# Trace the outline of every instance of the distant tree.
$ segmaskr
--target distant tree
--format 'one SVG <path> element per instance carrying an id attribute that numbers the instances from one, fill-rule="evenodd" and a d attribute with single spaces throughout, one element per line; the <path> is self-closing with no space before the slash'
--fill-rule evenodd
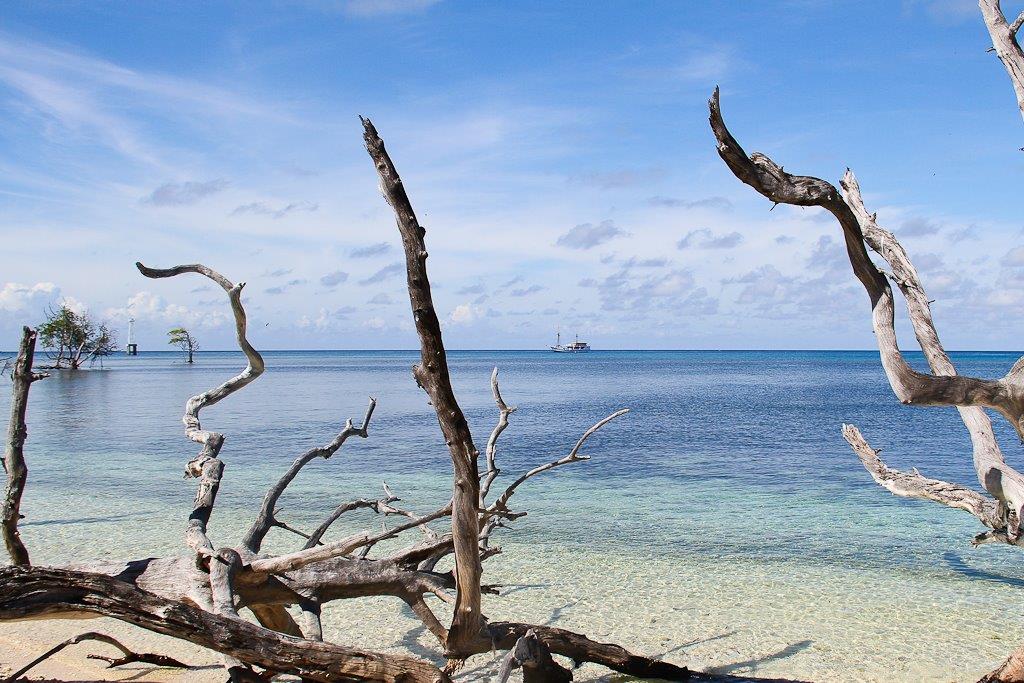
<path id="1" fill-rule="evenodd" d="M 49 311 L 45 322 L 40 325 L 38 332 L 42 347 L 46 349 L 56 368 L 79 369 L 83 363 L 112 354 L 117 348 L 116 334 L 103 323 L 96 323 L 87 312 L 78 313 L 63 304 L 59 309 Z"/>
<path id="2" fill-rule="evenodd" d="M 186 362 L 190 364 L 193 363 L 193 353 L 199 349 L 199 345 L 189 331 L 181 327 L 171 329 L 168 333 L 169 337 L 169 344 L 178 347 L 186 357 Z"/>

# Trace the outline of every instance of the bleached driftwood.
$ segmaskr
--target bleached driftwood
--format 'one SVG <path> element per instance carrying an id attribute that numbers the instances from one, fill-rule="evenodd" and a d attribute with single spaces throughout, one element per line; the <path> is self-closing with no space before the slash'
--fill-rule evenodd
<path id="1" fill-rule="evenodd" d="M 992 40 L 993 49 L 1003 64 L 1012 83 L 1020 113 L 1024 118 L 1024 54 L 1018 40 L 1018 34 L 1024 23 L 1024 12 L 1023 10 L 1013 22 L 1008 22 L 1001 8 L 1000 0 L 978 0 L 984 21 Z"/>
<path id="2" fill-rule="evenodd" d="M 882 365 L 894 393 L 905 405 L 955 406 L 971 438 L 975 473 L 989 497 L 963 485 L 927 478 L 915 470 L 905 473 L 888 467 L 854 425 L 843 425 L 843 435 L 874 480 L 895 495 L 935 502 L 968 512 L 989 529 L 971 540 L 974 546 L 995 542 L 1024 547 L 1021 522 L 1024 505 L 1024 476 L 1005 461 L 984 408 L 992 408 L 1005 417 L 1024 441 L 1024 357 L 1001 378 L 992 380 L 958 376 L 938 337 L 931 312 L 930 303 L 915 267 L 894 235 L 877 224 L 877 217 L 865 208 L 858 182 L 852 171 L 847 170 L 841 183 L 843 193 L 823 179 L 790 174 L 764 154 L 754 153 L 748 157 L 724 124 L 717 87 L 709 103 L 710 122 L 721 158 L 738 178 L 775 203 L 821 207 L 833 214 L 842 229 L 852 270 L 867 292 L 871 306 L 873 327 Z M 895 314 L 890 279 L 901 289 L 916 338 L 932 373 L 915 372 L 906 362 L 898 346 L 894 323 Z M 1021 102 L 1020 51 L 1015 35 L 1024 18 L 1007 27 L 996 0 L 981 0 L 981 7 L 998 48 L 1000 37 L 1009 39 L 1015 52 L 1003 58 Z M 1024 647 L 1020 648 L 982 681 L 1006 683 L 1024 681 Z M 888 273 L 877 268 L 868 255 L 867 247 L 877 253 L 889 267 Z"/>
<path id="3" fill-rule="evenodd" d="M 18 354 L 12 368 L 12 392 L 11 413 L 5 446 L 3 465 L 6 477 L 0 522 L 0 530 L 12 564 L 28 566 L 30 562 L 29 554 L 20 536 L 18 527 L 21 500 L 26 483 L 28 472 L 24 456 L 24 445 L 27 438 L 26 414 L 30 387 L 33 382 L 46 376 L 32 371 L 37 331 L 24 326 Z"/>
<path id="4" fill-rule="evenodd" d="M 453 498 L 425 515 L 397 505 L 399 499 L 385 483 L 383 498 L 361 498 L 339 504 L 310 534 L 280 520 L 278 503 L 309 461 L 336 456 L 350 437 L 367 438 L 376 402 L 371 398 L 361 425 L 348 421 L 342 431 L 324 446 L 305 451 L 267 491 L 249 528 L 238 544 L 219 543 L 209 525 L 224 468 L 225 433 L 203 429 L 199 412 L 245 387 L 264 373 L 264 360 L 246 338 L 246 313 L 240 296 L 245 283 L 236 284 L 201 263 L 158 269 L 136 264 L 143 275 L 159 279 L 194 272 L 215 281 L 226 293 L 234 316 L 238 344 L 248 362 L 242 371 L 216 387 L 188 399 L 183 419 L 187 439 L 202 446 L 200 453 L 189 460 L 185 471 L 199 483 L 184 537 L 190 555 L 68 566 L 58 569 L 15 567 L 0 569 L 0 620 L 93 614 L 110 616 L 218 651 L 232 680 L 260 680 L 275 674 L 292 674 L 311 681 L 369 680 L 446 681 L 468 657 L 498 649 L 512 649 L 531 630 L 529 642 L 578 663 L 593 662 L 626 674 L 680 680 L 691 677 L 687 668 L 631 653 L 617 645 L 599 643 L 563 629 L 510 622 L 488 622 L 482 612 L 481 595 L 498 591 L 481 583 L 482 561 L 501 551 L 488 545 L 494 531 L 526 513 L 508 510 L 508 499 L 526 480 L 556 467 L 588 459 L 579 450 L 598 429 L 627 411 L 618 411 L 587 429 L 568 455 L 534 468 L 514 480 L 493 503 L 486 499 L 499 472 L 495 446 L 513 411 L 502 399 L 495 369 L 491 382 L 499 417 L 487 445 L 488 472 L 482 485 L 472 435 L 451 386 L 445 351 L 426 273 L 424 236 L 399 178 L 372 124 L 364 120 L 365 139 L 390 203 L 395 208 L 407 258 L 409 294 L 421 344 L 421 360 L 413 374 L 429 396 L 453 461 Z M 321 608 L 332 601 L 388 595 L 404 601 L 438 642 L 448 662 L 446 669 L 413 657 L 370 652 L 323 642 Z M 325 533 L 341 516 L 359 509 L 406 520 L 376 533 L 363 532 L 338 540 L 325 540 Z M 275 527 L 302 537 L 302 546 L 291 552 L 269 555 L 262 552 L 264 539 Z M 379 542 L 411 531 L 420 533 L 416 542 L 375 555 Z M 445 627 L 427 601 L 435 598 L 455 612 L 451 625 Z M 455 571 L 435 571 L 439 560 L 454 554 Z M 429 523 L 451 517 L 451 532 L 435 531 Z M 258 619 L 259 627 L 239 617 L 246 608 Z M 288 607 L 299 607 L 299 619 L 293 618 Z M 537 670 L 563 670 L 557 665 Z"/>

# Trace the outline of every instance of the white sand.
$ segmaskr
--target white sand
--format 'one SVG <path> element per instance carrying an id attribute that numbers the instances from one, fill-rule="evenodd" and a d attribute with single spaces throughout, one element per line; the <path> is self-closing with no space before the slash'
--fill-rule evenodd
<path id="1" fill-rule="evenodd" d="M 68 681 L 116 681 L 189 682 L 204 683 L 208 681 L 222 683 L 224 675 L 217 665 L 219 659 L 217 654 L 182 641 L 156 634 L 107 618 L 83 620 L 46 620 L 0 623 L 0 677 L 7 676 L 54 645 L 86 631 L 96 631 L 112 636 L 135 651 L 168 655 L 193 666 L 189 670 L 165 669 L 143 664 L 134 664 L 114 669 L 106 669 L 106 662 L 88 659 L 87 654 L 118 656 L 119 652 L 108 644 L 90 641 L 70 646 L 33 669 L 27 676 L 31 679 L 47 678 Z"/>

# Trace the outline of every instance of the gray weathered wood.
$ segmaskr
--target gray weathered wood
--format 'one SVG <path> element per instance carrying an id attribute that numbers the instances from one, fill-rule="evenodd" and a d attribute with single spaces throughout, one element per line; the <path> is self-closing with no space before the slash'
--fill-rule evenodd
<path id="1" fill-rule="evenodd" d="M 980 407 L 974 411 L 960 411 L 975 444 L 974 457 L 979 480 L 989 493 L 1005 505 L 1008 516 L 1008 537 L 1015 540 L 1019 537 L 1021 516 L 1024 511 L 1024 477 L 1004 462 L 981 406 L 992 407 L 1002 413 L 1024 438 L 1024 374 L 1013 369 L 1001 380 L 988 380 L 957 376 L 937 341 L 928 308 L 920 306 L 919 283 L 908 288 L 914 300 L 908 311 L 930 363 L 946 374 L 931 375 L 915 371 L 908 365 L 899 349 L 895 331 L 893 295 L 885 275 L 868 258 L 861 221 L 852 205 L 830 183 L 815 177 L 790 175 L 764 154 L 754 153 L 749 158 L 728 130 L 721 115 L 717 87 L 709 103 L 711 126 L 717 140 L 719 154 L 736 176 L 772 201 L 802 206 L 821 206 L 835 216 L 843 231 L 853 272 L 868 293 L 872 311 L 872 322 L 883 368 L 895 394 L 906 405 Z M 899 255 L 903 248 L 885 248 L 885 236 L 878 229 L 871 234 L 879 243 L 883 259 L 888 255 L 898 267 L 900 279 L 906 282 L 914 273 L 905 267 Z M 854 176 L 847 174 L 848 192 L 859 195 Z"/>
<path id="2" fill-rule="evenodd" d="M 202 451 L 186 465 L 186 475 L 199 478 L 199 486 L 185 536 L 186 544 L 200 557 L 208 557 L 214 553 L 214 546 L 207 534 L 207 528 L 219 487 L 224 465 L 218 457 L 224 441 L 224 434 L 202 429 L 199 417 L 201 409 L 215 404 L 251 383 L 263 373 L 265 368 L 263 359 L 246 337 L 247 319 L 241 300 L 241 293 L 246 283 L 241 282 L 236 285 L 219 273 L 202 264 L 186 264 L 164 269 L 150 268 L 137 261 L 136 266 L 143 275 L 150 278 L 165 278 L 187 273 L 196 273 L 211 279 L 226 292 L 234 316 L 237 342 L 247 360 L 247 365 L 240 373 L 214 388 L 188 399 L 183 420 L 187 438 L 203 446 Z"/>
<path id="3" fill-rule="evenodd" d="M 1024 117 L 1024 54 L 1018 41 L 1018 33 L 1024 23 L 1024 11 L 1012 23 L 1008 22 L 1000 6 L 1000 0 L 979 0 L 979 6 L 986 26 L 992 39 L 993 49 L 1003 64 L 1012 84 L 1021 116 Z"/>
<path id="4" fill-rule="evenodd" d="M 400 683 L 436 683 L 448 681 L 448 677 L 434 665 L 411 657 L 376 653 L 348 647 L 300 639 L 277 633 L 240 619 L 200 609 L 185 602 L 169 601 L 104 575 L 45 568 L 8 567 L 0 570 L 0 620 L 17 620 L 47 618 L 72 613 L 90 612 L 116 618 L 152 631 L 185 640 L 230 656 L 251 666 L 257 666 L 275 673 L 290 674 L 319 681 L 350 681 L 354 679 Z"/>
<path id="5" fill-rule="evenodd" d="M 18 354 L 12 368 L 12 397 L 10 418 L 4 452 L 3 465 L 6 474 L 0 530 L 13 565 L 30 565 L 30 556 L 18 529 L 21 500 L 27 479 L 28 471 L 24 456 L 24 447 L 27 437 L 26 415 L 31 382 L 46 376 L 42 374 L 34 374 L 32 370 L 36 340 L 36 331 L 24 326 Z"/>
<path id="6" fill-rule="evenodd" d="M 428 253 L 424 242 L 425 230 L 419 223 L 402 181 L 373 124 L 362 118 L 366 148 L 377 170 L 383 195 L 394 211 L 405 252 L 408 290 L 415 325 L 420 342 L 421 362 L 413 368 L 414 378 L 430 397 L 453 462 L 452 528 L 456 568 L 457 602 L 447 640 L 448 653 L 456 660 L 484 639 L 481 605 L 481 563 L 478 550 L 480 528 L 478 514 L 480 486 L 478 455 L 469 426 L 452 388 L 439 320 L 433 305 L 426 263 Z"/>

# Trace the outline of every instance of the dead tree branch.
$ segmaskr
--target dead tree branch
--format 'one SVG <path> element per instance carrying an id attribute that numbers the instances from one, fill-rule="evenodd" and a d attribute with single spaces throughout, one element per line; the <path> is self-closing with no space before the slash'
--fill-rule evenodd
<path id="1" fill-rule="evenodd" d="M 26 413 L 30 387 L 33 382 L 47 375 L 32 373 L 37 331 L 24 326 L 19 351 L 12 369 L 12 393 L 11 412 L 4 453 L 3 466 L 6 473 L 6 479 L 0 528 L 12 564 L 28 566 L 30 562 L 29 554 L 20 536 L 18 527 L 21 500 L 27 480 L 28 471 L 24 456 L 24 447 L 27 437 Z"/>
<path id="2" fill-rule="evenodd" d="M 224 441 L 224 434 L 202 429 L 198 414 L 204 407 L 211 406 L 244 387 L 261 375 L 265 368 L 263 358 L 249 342 L 246 336 L 247 317 L 240 298 L 245 282 L 233 284 L 219 273 L 201 264 L 182 265 L 166 269 L 149 268 L 138 262 L 136 266 L 143 275 L 150 278 L 164 278 L 186 273 L 196 273 L 211 279 L 227 293 L 234 317 L 238 345 L 247 359 L 247 366 L 237 375 L 215 388 L 192 397 L 187 401 L 183 422 L 189 439 L 204 446 L 202 451 L 186 465 L 186 476 L 199 478 L 199 487 L 186 534 L 186 543 L 199 557 L 213 555 L 214 547 L 207 534 L 207 528 L 217 494 L 224 465 L 218 456 Z"/>
<path id="3" fill-rule="evenodd" d="M 406 530 L 420 526 L 434 520 L 451 514 L 451 502 L 435 512 L 416 518 L 406 523 L 373 535 L 361 533 L 337 542 L 309 548 L 290 554 L 255 560 L 248 566 L 248 570 L 256 574 L 279 574 L 296 570 L 318 562 L 349 555 L 356 550 L 366 545 L 375 543 L 393 537 Z"/>
<path id="4" fill-rule="evenodd" d="M 859 189 L 851 173 L 847 177 L 849 204 L 833 185 L 817 178 L 791 175 L 763 154 L 754 153 L 749 158 L 727 129 L 720 111 L 717 87 L 709 103 L 711 126 L 717 140 L 719 154 L 736 176 L 772 201 L 802 206 L 819 206 L 834 214 L 843 230 L 850 260 L 855 274 L 867 291 L 872 307 L 872 320 L 882 364 L 894 393 L 904 404 L 979 407 L 961 413 L 974 444 L 974 458 L 979 481 L 991 495 L 1004 504 L 1008 512 L 1008 536 L 1015 541 L 1019 535 L 1019 521 L 1024 510 L 1024 477 L 1005 463 L 981 406 L 996 408 L 1024 436 L 1024 373 L 1015 366 L 1006 377 L 996 381 L 957 376 L 937 339 L 923 290 L 901 247 L 879 230 L 868 230 L 884 258 L 892 258 L 890 265 L 910 296 L 908 310 L 918 338 L 937 375 L 915 372 L 906 362 L 899 349 L 895 332 L 893 295 L 886 278 L 870 260 L 865 247 L 866 238 L 858 213 L 867 215 L 859 201 Z"/>
<path id="5" fill-rule="evenodd" d="M 538 635 L 535 629 L 531 629 L 516 641 L 515 645 L 508 653 L 502 663 L 498 677 L 498 683 L 507 683 L 512 671 L 518 668 L 522 669 L 524 683 L 567 683 L 572 680 L 572 673 L 555 662 L 548 648 Z"/>
<path id="6" fill-rule="evenodd" d="M 491 376 L 491 384 L 492 394 L 499 412 L 499 419 L 488 440 L 485 450 L 487 465 L 488 469 L 480 487 L 480 501 L 479 505 L 481 509 L 485 508 L 485 501 L 494 480 L 501 472 L 496 463 L 496 450 L 498 438 L 509 425 L 509 416 L 517 410 L 516 406 L 509 407 L 501 396 L 498 380 L 498 368 L 494 367 Z"/>
<path id="7" fill-rule="evenodd" d="M 387 655 L 319 642 L 298 639 L 271 631 L 243 620 L 203 610 L 184 602 L 169 601 L 108 576 L 54 569 L 9 567 L 0 569 L 0 620 L 44 618 L 69 612 L 90 612 L 119 619 L 157 633 L 168 635 L 220 652 L 248 665 L 279 674 L 292 674 L 308 680 L 349 682 L 353 679 L 399 683 L 435 683 L 448 681 L 447 676 L 432 664 L 411 657 Z"/>
<path id="8" fill-rule="evenodd" d="M 377 170 L 383 195 L 394 211 L 406 258 L 408 291 L 416 329 L 420 342 L 421 362 L 412 368 L 414 377 L 430 398 L 453 462 L 452 530 L 454 545 L 457 602 L 446 646 L 454 658 L 484 638 L 481 608 L 481 581 L 482 569 L 478 551 L 480 480 L 478 472 L 478 454 L 467 421 L 453 391 L 439 321 L 434 308 L 426 266 L 427 252 L 424 240 L 425 230 L 419 223 L 402 181 L 371 120 L 362 118 L 366 148 Z"/>
<path id="9" fill-rule="evenodd" d="M 254 555 L 260 551 L 262 541 L 272 527 L 279 524 L 274 517 L 275 506 L 287 487 L 306 464 L 317 458 L 328 459 L 338 451 L 349 437 L 358 436 L 365 439 L 368 435 L 367 429 L 377 402 L 371 396 L 361 426 L 356 428 L 351 419 L 347 420 L 345 428 L 327 445 L 311 449 L 297 459 L 277 483 L 268 490 L 256 519 L 242 540 L 242 546 Z"/>
<path id="10" fill-rule="evenodd" d="M 531 477 L 554 468 L 577 461 L 588 460 L 589 456 L 580 454 L 579 452 L 584 443 L 595 433 L 608 423 L 617 418 L 629 412 L 629 408 L 618 410 L 599 421 L 587 429 L 567 455 L 554 461 L 535 467 L 522 475 L 506 488 L 504 492 L 486 509 L 490 513 L 499 513 L 508 511 L 507 503 L 518 487 Z"/>
<path id="11" fill-rule="evenodd" d="M 332 524 L 347 512 L 357 509 L 364 508 L 372 509 L 376 512 L 380 512 L 381 506 L 400 500 L 390 490 L 385 481 L 384 486 L 385 496 L 379 500 L 359 499 L 340 504 L 311 534 L 302 549 L 309 549 L 319 544 L 323 536 Z"/>
<path id="12" fill-rule="evenodd" d="M 112 637 L 108 635 L 96 632 L 86 632 L 66 640 L 51 648 L 18 670 L 11 674 L 8 680 L 16 681 L 42 662 L 70 646 L 89 641 L 93 641 L 105 643 L 119 650 L 123 656 L 115 658 L 92 654 L 87 655 L 88 658 L 108 662 L 108 669 L 133 663 L 143 663 L 161 667 L 178 668 L 188 668 L 188 665 L 166 655 L 134 652 Z"/>
<path id="13" fill-rule="evenodd" d="M 517 641 L 533 631 L 551 653 L 568 657 L 577 665 L 588 662 L 599 664 L 615 671 L 640 678 L 659 679 L 671 681 L 683 681 L 691 679 L 691 672 L 687 669 L 670 663 L 636 655 L 617 645 L 596 642 L 580 634 L 554 627 L 510 622 L 494 622 L 489 624 L 489 630 L 494 640 L 494 646 L 500 649 L 513 649 Z"/>
<path id="14" fill-rule="evenodd" d="M 979 6 L 986 26 L 989 32 L 995 52 L 1003 64 L 1012 83 L 1020 113 L 1024 118 L 1024 54 L 1018 41 L 1018 32 L 1024 24 L 1024 11 L 1012 23 L 1008 23 L 1000 4 L 1000 0 L 979 0 Z"/>
<path id="15" fill-rule="evenodd" d="M 877 456 L 879 452 L 869 446 L 856 426 L 844 424 L 842 429 L 844 437 L 858 456 L 865 468 L 877 483 L 897 496 L 934 501 L 950 507 L 968 512 L 989 528 L 999 530 L 1004 528 L 1005 519 L 998 509 L 997 503 L 974 490 L 956 484 L 924 477 L 915 470 L 909 473 L 891 469 Z"/>

